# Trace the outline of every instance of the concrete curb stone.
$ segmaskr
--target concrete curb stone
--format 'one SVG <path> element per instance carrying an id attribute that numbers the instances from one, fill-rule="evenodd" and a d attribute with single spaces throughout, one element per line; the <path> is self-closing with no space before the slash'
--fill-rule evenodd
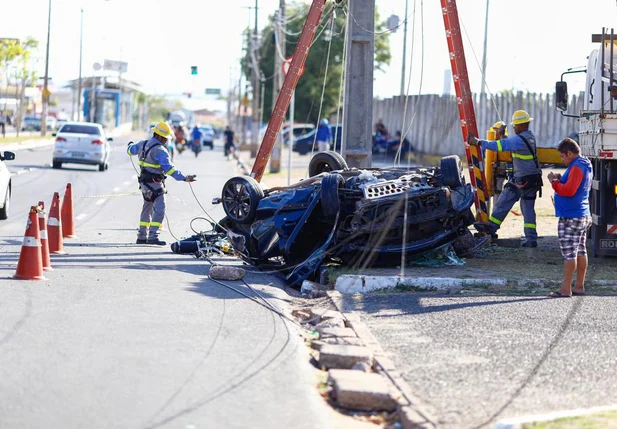
<path id="1" fill-rule="evenodd" d="M 338 405 L 347 408 L 365 411 L 393 411 L 397 408 L 398 404 L 396 397 L 399 393 L 392 390 L 389 384 L 382 375 L 374 373 L 367 373 L 359 370 L 333 369 L 329 371 L 328 382 L 333 385 L 335 399 Z"/>
<path id="2" fill-rule="evenodd" d="M 357 362 L 365 362 L 372 366 L 373 364 L 373 353 L 368 347 L 362 346 L 327 344 L 321 347 L 319 357 L 319 362 L 320 366 L 330 369 L 351 369 Z"/>

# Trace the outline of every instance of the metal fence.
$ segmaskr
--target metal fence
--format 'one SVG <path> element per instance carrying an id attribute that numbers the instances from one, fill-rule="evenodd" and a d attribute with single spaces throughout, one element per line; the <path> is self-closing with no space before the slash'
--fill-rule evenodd
<path id="1" fill-rule="evenodd" d="M 449 95 L 416 95 L 408 97 L 406 115 L 405 112 L 405 96 L 397 96 L 388 99 L 374 100 L 373 107 L 374 123 L 381 118 L 392 136 L 398 129 L 407 133 L 407 137 L 417 151 L 435 155 L 464 154 L 456 97 Z M 530 128 L 534 132 L 538 145 L 542 147 L 554 147 L 562 139 L 578 130 L 577 119 L 562 116 L 554 107 L 554 94 L 519 93 L 515 94 L 498 94 L 491 98 L 485 95 L 474 94 L 474 101 L 478 131 L 481 138 L 485 138 L 487 129 L 500 119 L 509 124 L 513 111 L 520 109 L 527 110 L 534 119 Z M 582 111 L 583 93 L 571 97 L 569 108 L 570 113 Z M 405 127 L 403 127 L 403 117 L 405 113 Z M 510 125 L 509 132 L 513 132 Z"/>

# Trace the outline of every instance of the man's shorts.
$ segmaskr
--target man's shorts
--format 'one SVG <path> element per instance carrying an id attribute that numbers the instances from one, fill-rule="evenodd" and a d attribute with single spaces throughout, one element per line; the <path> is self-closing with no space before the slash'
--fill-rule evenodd
<path id="1" fill-rule="evenodd" d="M 564 259 L 576 259 L 578 255 L 586 255 L 586 247 L 587 231 L 591 223 L 591 217 L 573 218 L 568 218 L 560 217 L 558 224 L 558 236 L 562 255 Z"/>

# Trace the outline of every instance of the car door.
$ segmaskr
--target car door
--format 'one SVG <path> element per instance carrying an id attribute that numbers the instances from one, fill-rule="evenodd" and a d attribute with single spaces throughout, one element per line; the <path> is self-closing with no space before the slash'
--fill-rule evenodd
<path id="1" fill-rule="evenodd" d="M 0 204 L 2 204 L 7 191 L 10 177 L 10 173 L 8 170 L 4 161 L 0 160 Z"/>

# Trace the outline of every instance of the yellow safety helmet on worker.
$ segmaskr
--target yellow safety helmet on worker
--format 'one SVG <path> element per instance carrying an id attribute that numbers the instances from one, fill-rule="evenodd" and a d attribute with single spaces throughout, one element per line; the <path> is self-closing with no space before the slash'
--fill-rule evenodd
<path id="1" fill-rule="evenodd" d="M 508 136 L 507 125 L 504 121 L 498 121 L 490 127 L 490 130 L 492 130 L 496 132 L 496 133 L 503 128 L 503 135 L 500 137 L 506 137 Z"/>
<path id="2" fill-rule="evenodd" d="M 511 124 L 514 125 L 518 125 L 526 123 L 533 121 L 533 119 L 529 114 L 529 113 L 524 110 L 518 110 L 514 112 L 512 116 L 512 120 Z"/>
<path id="3" fill-rule="evenodd" d="M 166 139 L 170 137 L 171 133 L 171 129 L 169 125 L 165 122 L 161 121 L 157 125 L 153 127 L 153 133 L 158 135 Z"/>

